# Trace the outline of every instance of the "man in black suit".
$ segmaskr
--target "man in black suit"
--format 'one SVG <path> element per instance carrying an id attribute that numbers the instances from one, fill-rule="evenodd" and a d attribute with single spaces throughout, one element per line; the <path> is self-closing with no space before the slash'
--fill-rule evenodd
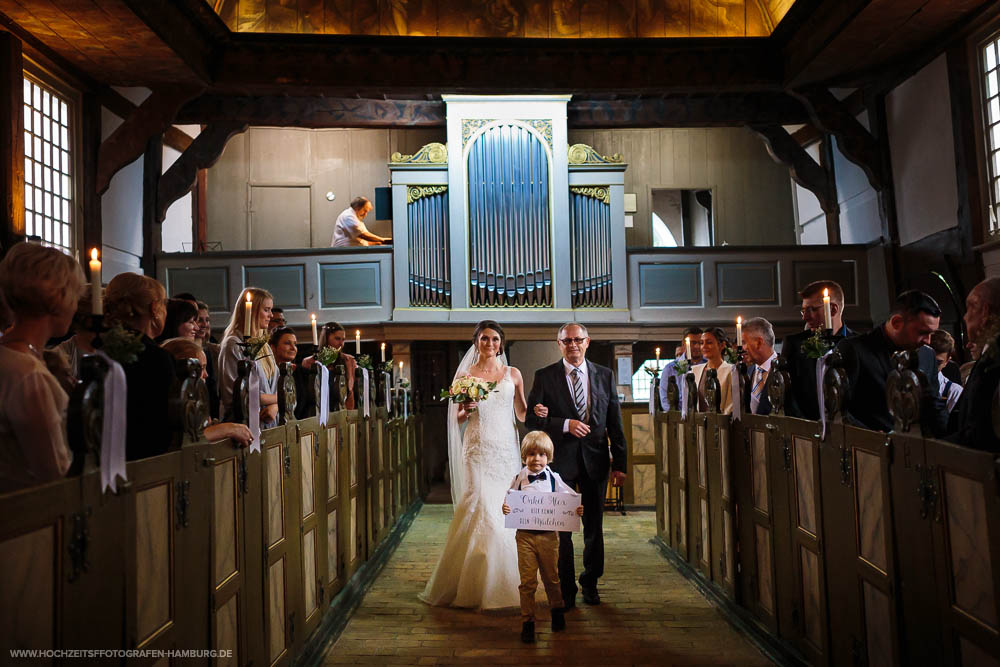
<path id="1" fill-rule="evenodd" d="M 555 454 L 551 467 L 572 487 L 578 488 L 582 496 L 584 545 L 582 571 L 579 580 L 586 604 L 601 604 L 596 585 L 604 570 L 603 511 L 609 473 L 615 486 L 622 486 L 626 476 L 626 446 L 619 403 L 612 371 L 585 359 L 590 340 L 586 327 L 576 323 L 569 323 L 560 328 L 556 338 L 564 359 L 536 372 L 528 401 L 528 406 L 539 406 L 542 417 L 529 408 L 526 424 L 531 429 L 544 430 L 554 442 Z M 571 532 L 560 532 L 558 570 L 566 609 L 574 607 L 577 590 Z"/>
<path id="2" fill-rule="evenodd" d="M 743 399 L 743 409 L 747 414 L 766 415 L 771 414 L 771 406 L 766 389 L 770 378 L 771 365 L 778 355 L 773 349 L 774 341 L 774 333 L 772 325 L 765 318 L 751 318 L 743 324 L 743 346 L 750 363 L 747 373 L 747 390 Z"/>
<path id="3" fill-rule="evenodd" d="M 960 444 L 977 449 L 1000 453 L 1000 440 L 993 419 L 994 412 L 997 408 L 997 391 L 1000 384 L 1000 344 L 998 326 L 1000 322 L 1000 278 L 990 278 L 976 285 L 966 298 L 966 312 L 964 317 L 969 337 L 969 346 L 977 360 L 970 373 L 957 407 L 958 419 L 958 431 L 949 438 Z"/>
<path id="4" fill-rule="evenodd" d="M 824 280 L 811 283 L 801 290 L 802 301 L 801 316 L 806 326 L 806 330 L 786 337 L 782 345 L 781 352 L 787 363 L 787 370 L 790 380 L 790 387 L 787 393 L 785 409 L 787 415 L 819 421 L 819 408 L 816 381 L 816 359 L 807 357 L 801 347 L 816 331 L 825 327 L 825 316 L 823 308 L 824 288 L 830 292 L 832 328 L 836 339 L 848 338 L 857 334 L 843 323 L 844 295 L 842 287 L 834 281 Z"/>
<path id="5" fill-rule="evenodd" d="M 928 346 L 932 332 L 938 328 L 941 311 L 935 299 L 917 290 L 910 290 L 899 295 L 894 303 L 888 320 L 870 332 L 841 341 L 836 348 L 843 357 L 849 384 L 845 418 L 850 422 L 875 430 L 892 431 L 893 419 L 889 411 L 886 389 L 887 380 L 893 369 L 891 357 L 897 350 L 915 350 L 918 356 L 920 369 L 928 380 L 921 403 L 921 424 L 928 435 L 943 436 L 947 429 L 948 413 L 946 404 L 940 395 L 936 358 L 933 349 Z"/>

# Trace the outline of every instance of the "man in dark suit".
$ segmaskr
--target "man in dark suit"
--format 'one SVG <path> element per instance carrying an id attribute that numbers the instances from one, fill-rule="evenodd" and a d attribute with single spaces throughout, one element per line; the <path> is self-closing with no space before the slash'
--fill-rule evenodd
<path id="1" fill-rule="evenodd" d="M 893 369 L 890 357 L 898 350 L 915 350 L 918 356 L 920 369 L 928 380 L 921 403 L 921 424 L 928 435 L 943 436 L 947 429 L 948 413 L 946 404 L 940 395 L 936 358 L 933 349 L 928 346 L 932 332 L 938 328 L 941 311 L 935 299 L 917 290 L 910 290 L 899 295 L 894 303 L 888 320 L 868 333 L 841 341 L 836 348 L 843 357 L 849 384 L 845 418 L 850 422 L 875 430 L 892 431 L 893 424 L 886 393 L 887 380 Z"/>
<path id="2" fill-rule="evenodd" d="M 603 511 L 609 473 L 615 486 L 622 486 L 626 476 L 626 446 L 619 403 L 612 371 L 586 360 L 585 355 L 590 339 L 585 327 L 576 323 L 569 323 L 560 328 L 556 338 L 563 357 L 559 362 L 536 371 L 528 402 L 528 406 L 538 406 L 545 416 L 538 416 L 530 407 L 525 424 L 531 429 L 544 430 L 554 442 L 555 454 L 551 467 L 572 487 L 578 488 L 582 496 L 584 545 L 582 571 L 579 580 L 586 604 L 600 604 L 597 583 L 604 570 Z M 566 610 L 574 607 L 577 590 L 575 574 L 572 532 L 560 532 L 558 570 Z"/>
<path id="3" fill-rule="evenodd" d="M 960 444 L 977 449 L 1000 453 L 1000 440 L 994 422 L 994 413 L 998 408 L 997 390 L 1000 385 L 1000 344 L 998 326 L 1000 319 L 1000 278 L 990 278 L 976 285 L 966 298 L 966 312 L 964 317 L 969 337 L 969 347 L 973 350 L 977 360 L 970 373 L 956 409 L 958 416 L 958 431 L 949 438 Z"/>
<path id="4" fill-rule="evenodd" d="M 766 319 L 757 317 L 749 320 L 743 324 L 743 346 L 750 363 L 747 374 L 747 391 L 743 397 L 743 409 L 747 414 L 767 415 L 771 414 L 771 406 L 766 389 L 770 378 L 771 364 L 778 357 L 774 349 L 774 333 L 772 325 Z"/>
<path id="5" fill-rule="evenodd" d="M 786 337 L 782 345 L 781 352 L 787 363 L 787 370 L 790 380 L 790 387 L 787 393 L 785 409 L 787 415 L 819 421 L 819 408 L 816 384 L 816 359 L 809 358 L 802 349 L 803 344 L 818 330 L 825 328 L 825 316 L 823 308 L 823 296 L 824 288 L 829 291 L 831 311 L 832 329 L 835 337 L 839 339 L 848 338 L 857 334 L 843 323 L 844 295 L 842 287 L 834 281 L 824 280 L 811 283 L 801 290 L 802 301 L 801 316 L 806 326 L 806 330 Z"/>

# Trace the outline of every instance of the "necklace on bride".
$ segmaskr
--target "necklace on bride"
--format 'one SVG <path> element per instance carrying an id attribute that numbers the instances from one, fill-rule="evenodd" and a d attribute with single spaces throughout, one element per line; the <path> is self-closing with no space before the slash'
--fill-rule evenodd
<path id="1" fill-rule="evenodd" d="M 493 363 L 486 366 L 483 365 L 479 362 L 472 366 L 470 370 L 475 371 L 479 374 L 480 377 L 485 376 L 489 376 L 497 374 L 501 370 L 502 365 L 496 357 L 493 357 Z"/>

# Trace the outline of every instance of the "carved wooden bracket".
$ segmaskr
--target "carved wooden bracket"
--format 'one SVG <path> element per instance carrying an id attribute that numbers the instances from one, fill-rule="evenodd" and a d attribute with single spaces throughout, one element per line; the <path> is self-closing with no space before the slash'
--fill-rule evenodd
<path id="1" fill-rule="evenodd" d="M 875 191 L 882 191 L 887 185 L 878 142 L 847 108 L 844 104 L 824 87 L 800 91 L 790 91 L 793 95 L 803 102 L 815 125 L 820 129 L 836 137 L 841 153 L 863 170 Z"/>
<path id="2" fill-rule="evenodd" d="M 103 194 L 107 189 L 113 176 L 122 168 L 143 154 L 150 138 L 163 133 L 170 127 L 180 107 L 197 94 L 200 89 L 189 86 L 173 85 L 165 85 L 154 90 L 150 96 L 101 144 L 98 154 L 97 183 L 97 194 Z"/>
<path id="3" fill-rule="evenodd" d="M 753 125 L 749 127 L 761 137 L 773 159 L 789 167 L 793 180 L 816 196 L 824 212 L 830 215 L 839 215 L 839 206 L 833 181 L 828 176 L 826 169 L 814 160 L 804 148 L 780 125 Z"/>
<path id="4" fill-rule="evenodd" d="M 220 122 L 204 128 L 191 144 L 160 178 L 157 189 L 156 221 L 162 223 L 170 205 L 189 191 L 196 182 L 198 170 L 212 166 L 218 161 L 228 141 L 232 136 L 246 131 L 248 124 L 232 122 Z"/>

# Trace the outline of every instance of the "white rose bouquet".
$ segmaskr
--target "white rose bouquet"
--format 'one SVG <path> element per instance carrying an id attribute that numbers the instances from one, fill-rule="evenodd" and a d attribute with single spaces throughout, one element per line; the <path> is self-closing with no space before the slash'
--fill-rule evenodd
<path id="1" fill-rule="evenodd" d="M 477 402 L 487 399 L 490 393 L 494 391 L 498 382 L 489 382 L 480 378 L 469 375 L 456 379 L 448 389 L 441 389 L 440 400 L 449 400 L 455 403 Z"/>

